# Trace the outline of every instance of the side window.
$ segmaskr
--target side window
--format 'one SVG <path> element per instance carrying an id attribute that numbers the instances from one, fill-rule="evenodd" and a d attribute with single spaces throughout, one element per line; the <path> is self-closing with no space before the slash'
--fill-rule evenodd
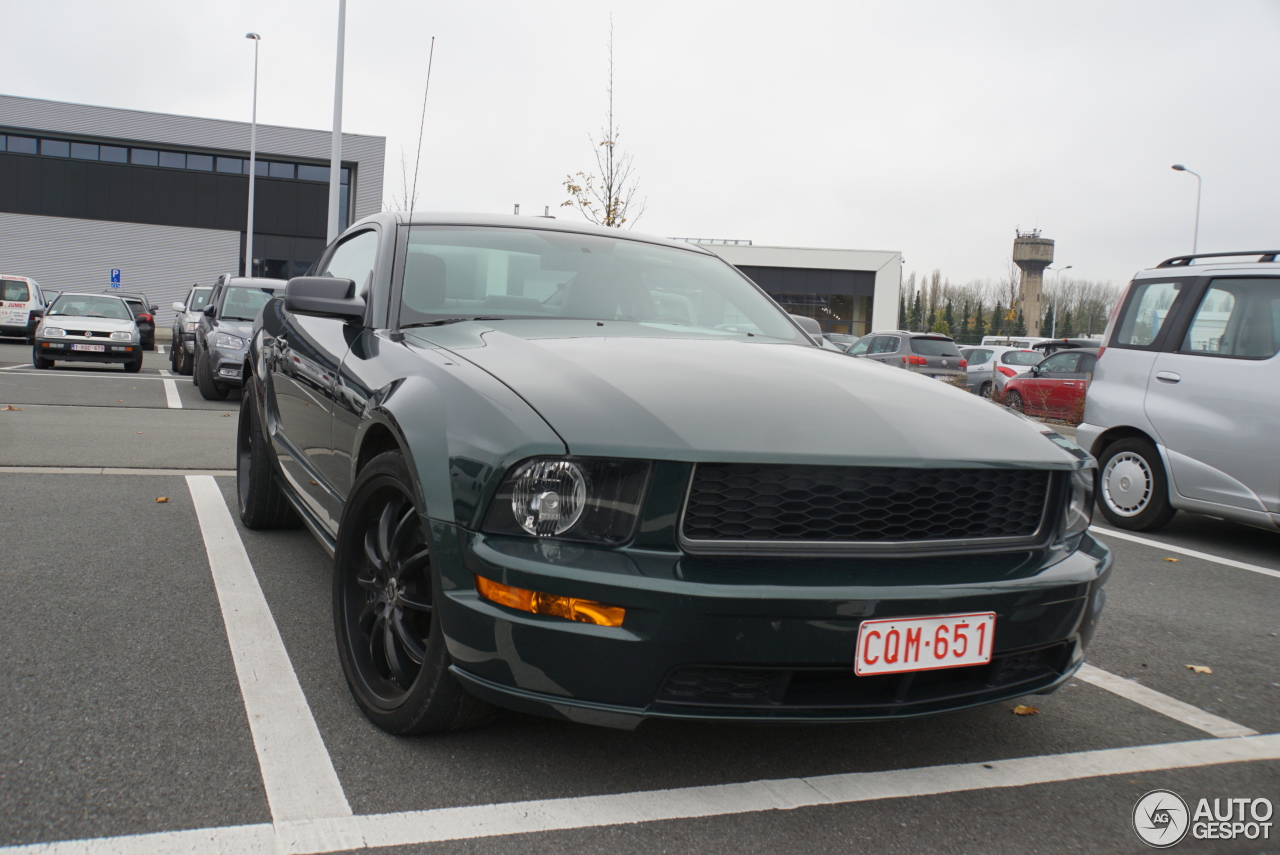
<path id="1" fill-rule="evenodd" d="M 1052 356 L 1040 363 L 1040 373 L 1072 373 L 1076 372 L 1080 354 L 1076 353 L 1065 353 Z"/>
<path id="2" fill-rule="evenodd" d="M 855 343 L 848 351 L 849 354 L 856 356 L 866 354 L 874 340 L 874 337 L 864 337 Z"/>
<path id="3" fill-rule="evenodd" d="M 1091 354 L 1082 354 L 1077 369 L 1078 373 L 1090 374 L 1094 372 L 1096 360 L 1095 356 Z"/>
<path id="4" fill-rule="evenodd" d="M 1266 359 L 1275 355 L 1280 347 L 1280 278 L 1258 278 L 1254 279 L 1222 279 L 1212 281 L 1196 310 L 1180 348 L 1181 352 L 1201 355 L 1253 359 Z"/>
<path id="5" fill-rule="evenodd" d="M 987 349 L 973 350 L 968 360 L 971 366 L 984 364 L 990 360 L 992 355 L 992 351 Z"/>
<path id="6" fill-rule="evenodd" d="M 1179 282 L 1144 282 L 1134 285 L 1133 290 L 1125 305 L 1112 346 L 1123 347 L 1144 348 L 1152 345 L 1170 314 L 1183 284 Z"/>
<path id="7" fill-rule="evenodd" d="M 367 292 L 373 274 L 378 246 L 378 234 L 373 231 L 363 231 L 349 238 L 337 246 L 332 254 L 324 264 L 324 268 L 318 275 L 326 277 L 352 279 L 356 284 L 356 294 L 363 294 Z"/>
<path id="8" fill-rule="evenodd" d="M 898 339 L 894 336 L 877 336 L 870 349 L 868 354 L 877 354 L 892 353 L 896 351 Z"/>

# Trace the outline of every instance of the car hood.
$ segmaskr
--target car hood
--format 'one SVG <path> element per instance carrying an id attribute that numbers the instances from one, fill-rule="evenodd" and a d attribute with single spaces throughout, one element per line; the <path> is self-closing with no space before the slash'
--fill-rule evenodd
<path id="1" fill-rule="evenodd" d="M 536 323 L 506 322 L 501 330 L 469 322 L 419 335 L 488 371 L 525 399 L 564 440 L 571 454 L 705 461 L 824 463 L 828 464 L 1033 466 L 1040 468 L 1077 468 L 1080 461 L 1043 435 L 1044 427 L 960 389 L 909 372 L 827 350 L 748 338 L 712 339 L 679 334 L 612 337 L 598 334 L 565 335 L 565 321 L 554 335 Z"/>
<path id="2" fill-rule="evenodd" d="M 226 319 L 219 319 L 216 326 L 212 331 L 213 334 L 220 333 L 230 334 L 248 340 L 252 337 L 253 325 L 253 321 L 230 320 Z"/>
<path id="3" fill-rule="evenodd" d="M 122 331 L 132 331 L 135 327 L 134 320 L 122 320 L 107 318 L 67 315 L 47 316 L 42 323 L 51 327 L 67 329 L 99 331 L 107 332 Z"/>

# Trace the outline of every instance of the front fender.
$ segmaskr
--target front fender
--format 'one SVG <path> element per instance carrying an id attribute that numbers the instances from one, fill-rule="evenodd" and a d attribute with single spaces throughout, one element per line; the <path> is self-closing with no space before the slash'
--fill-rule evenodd
<path id="1" fill-rule="evenodd" d="M 566 444 L 523 399 L 482 369 L 437 349 L 393 342 L 387 350 L 403 347 L 413 362 L 412 368 L 370 393 L 356 435 L 350 477 L 353 484 L 366 442 L 383 428 L 392 434 L 417 478 L 420 506 L 429 518 L 475 528 L 503 473 L 513 464 L 529 456 L 566 454 Z"/>

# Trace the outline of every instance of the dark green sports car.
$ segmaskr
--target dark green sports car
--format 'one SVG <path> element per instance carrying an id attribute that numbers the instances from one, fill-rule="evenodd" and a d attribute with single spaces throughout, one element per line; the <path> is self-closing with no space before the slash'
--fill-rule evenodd
<path id="1" fill-rule="evenodd" d="M 342 663 L 355 700 L 374 723 L 396 734 L 437 732 L 480 723 L 500 707 L 628 728 L 647 717 L 776 722 L 836 722 L 936 713 L 1054 689 L 1078 669 L 1102 607 L 1111 554 L 1087 533 L 1093 502 L 1094 460 L 1054 432 L 955 388 L 821 348 L 757 286 L 713 254 L 697 246 L 540 218 L 384 213 L 357 222 L 258 316 L 245 363 L 237 465 L 240 518 L 253 529 L 304 523 L 334 556 L 334 621 Z"/>

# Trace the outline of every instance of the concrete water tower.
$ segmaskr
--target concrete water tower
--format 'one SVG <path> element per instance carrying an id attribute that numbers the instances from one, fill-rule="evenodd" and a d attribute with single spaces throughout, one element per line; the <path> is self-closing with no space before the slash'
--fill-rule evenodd
<path id="1" fill-rule="evenodd" d="M 1013 252 L 1013 260 L 1021 270 L 1020 305 L 1026 325 L 1028 335 L 1039 336 L 1043 312 L 1043 272 L 1054 260 L 1054 240 L 1041 238 L 1039 230 L 1023 232 L 1017 229 Z"/>

